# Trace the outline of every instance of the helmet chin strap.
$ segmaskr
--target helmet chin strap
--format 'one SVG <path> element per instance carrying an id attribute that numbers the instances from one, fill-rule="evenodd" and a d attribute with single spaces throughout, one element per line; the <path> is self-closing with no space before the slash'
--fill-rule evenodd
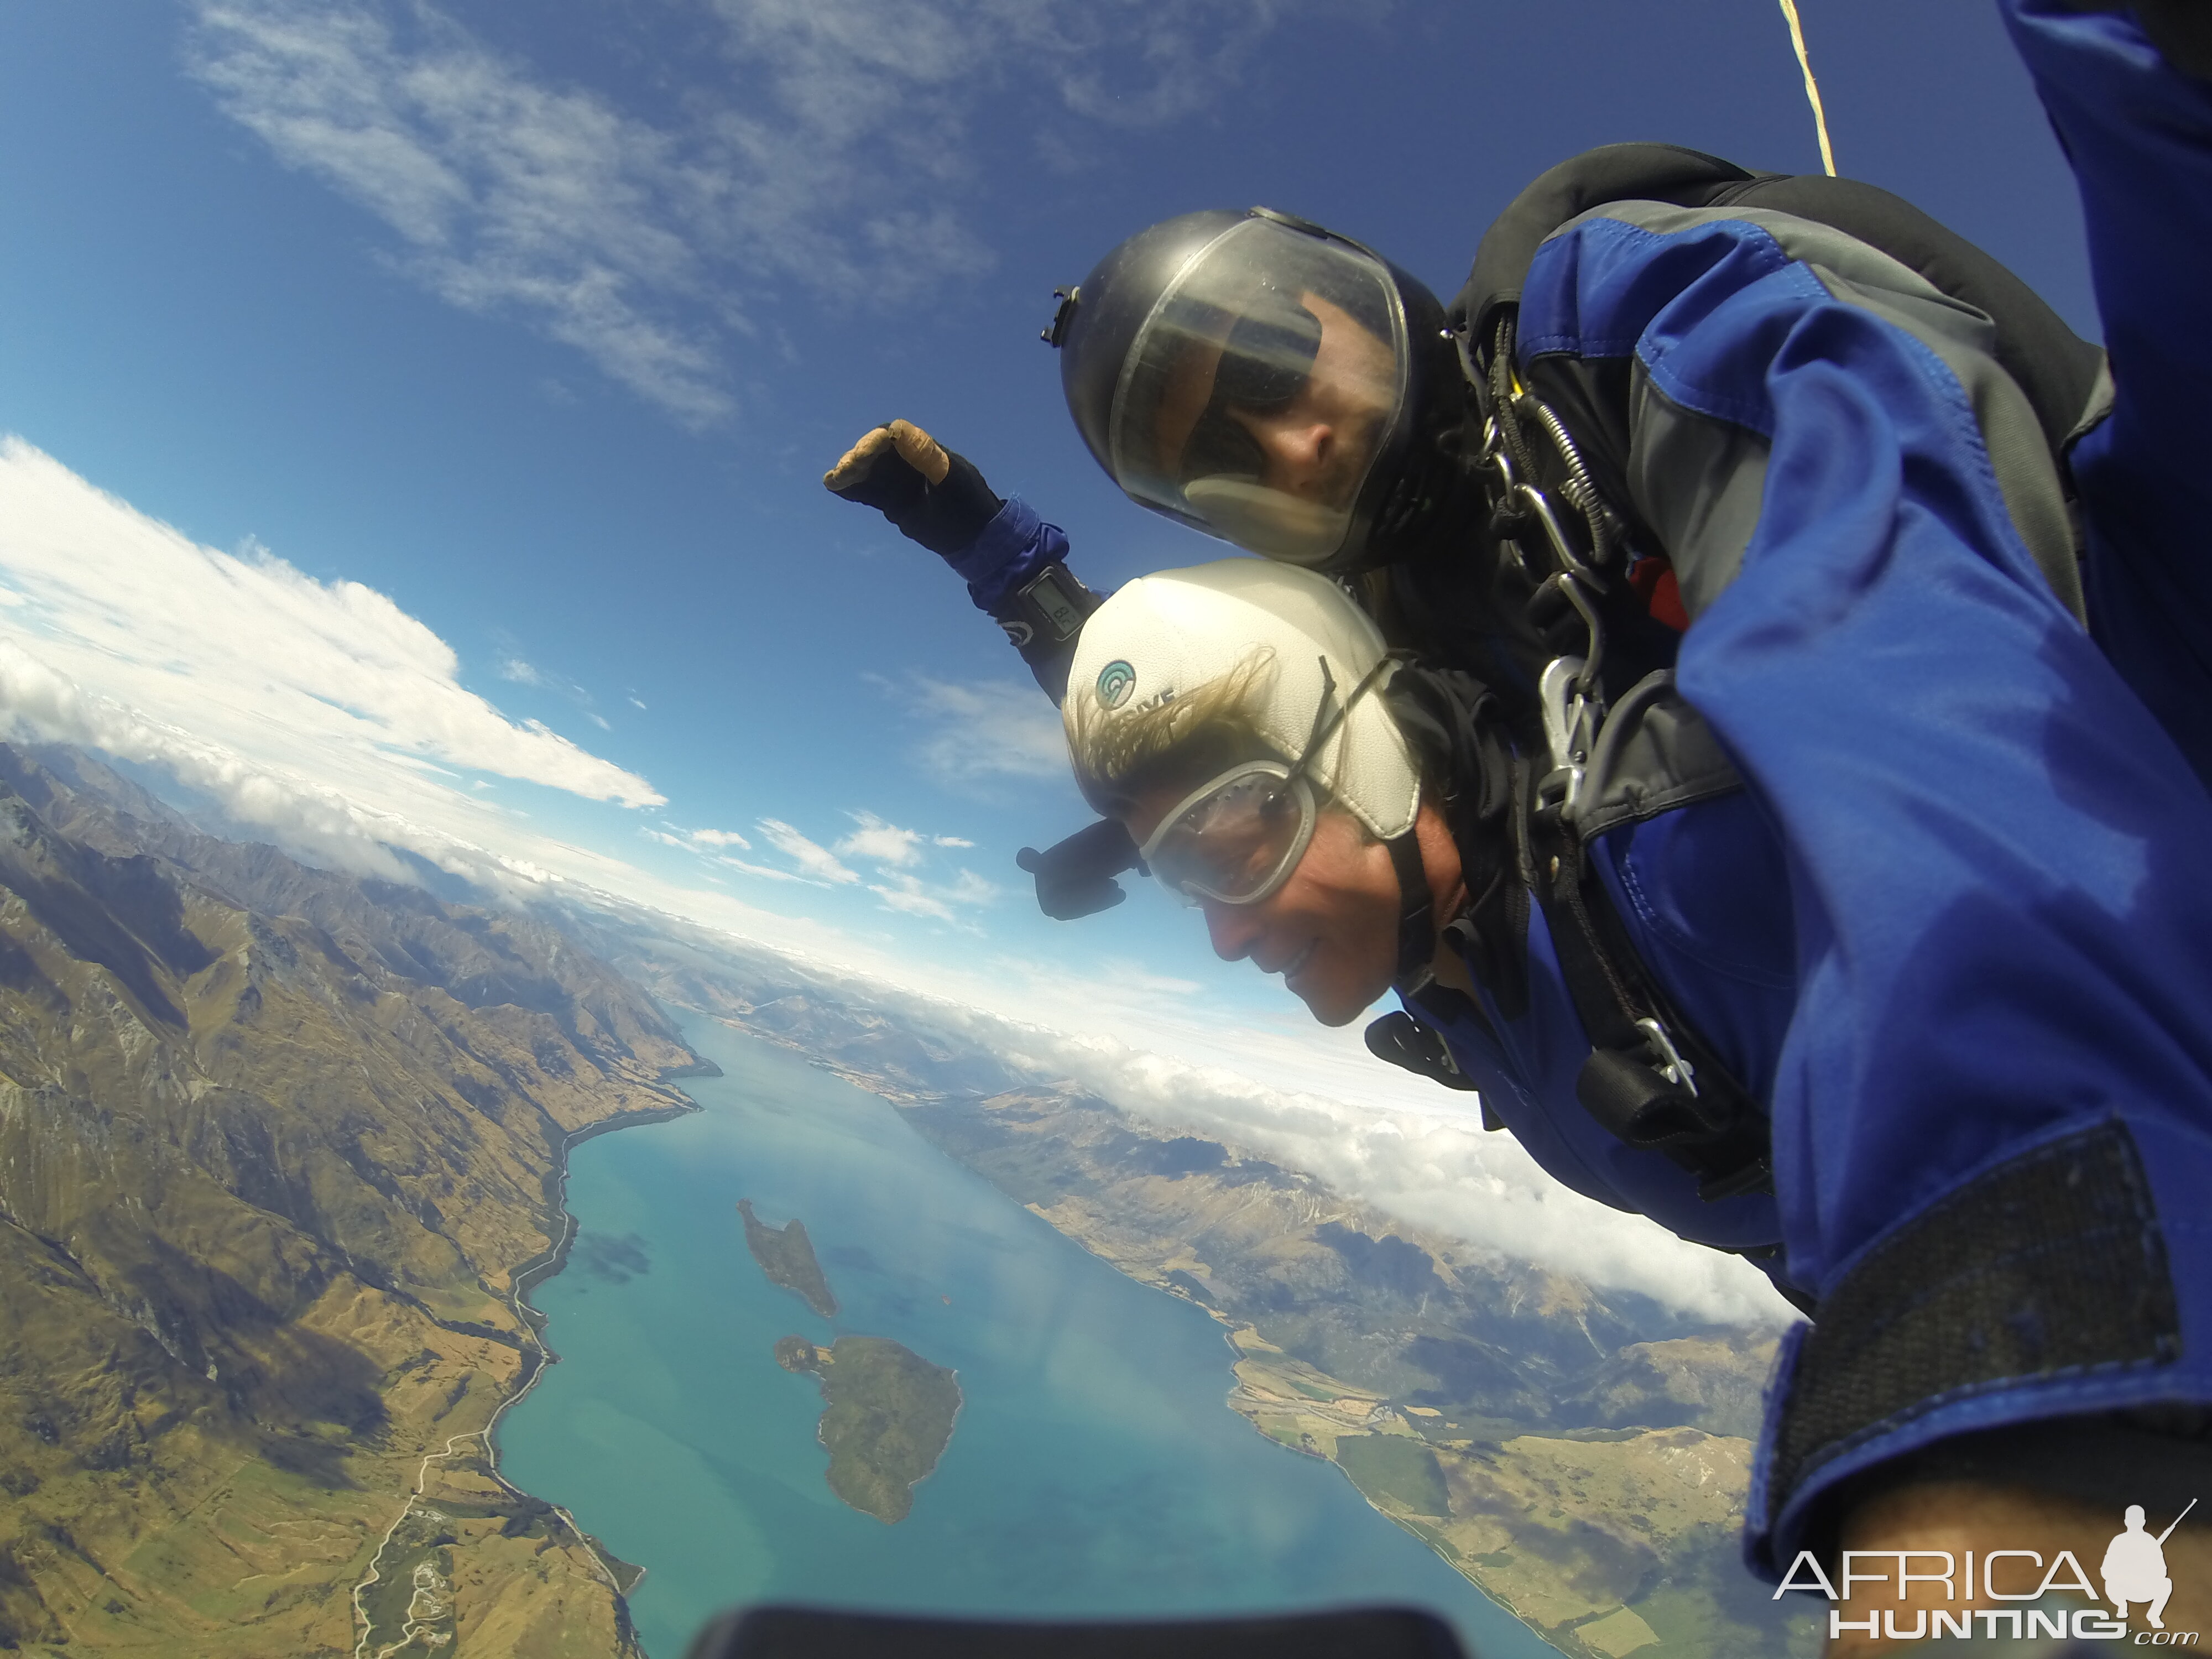
<path id="1" fill-rule="evenodd" d="M 1386 842 L 1400 887 L 1401 903 L 1398 928 L 1398 947 L 1393 986 L 1403 994 L 1411 994 L 1423 989 L 1431 980 L 1436 942 L 1433 903 L 1419 848 L 1417 825 Z"/>

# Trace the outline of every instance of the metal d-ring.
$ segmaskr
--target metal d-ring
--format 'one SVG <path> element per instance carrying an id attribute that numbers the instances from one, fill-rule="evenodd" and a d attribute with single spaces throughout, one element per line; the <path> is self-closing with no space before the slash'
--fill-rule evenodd
<path id="1" fill-rule="evenodd" d="M 1535 516 L 1543 526 L 1555 557 L 1564 572 L 1579 575 L 1596 585 L 1601 579 L 1572 550 L 1549 499 L 1544 492 L 1527 483 L 1516 483 L 1512 489 L 1513 498 Z"/>
<path id="2" fill-rule="evenodd" d="M 1578 689 L 1587 696 L 1592 694 L 1599 683 L 1598 677 L 1602 665 L 1605 645 L 1604 632 L 1595 607 L 1573 573 L 1561 572 L 1548 580 L 1545 586 L 1556 587 L 1565 594 L 1584 623 L 1589 645 L 1577 681 Z"/>

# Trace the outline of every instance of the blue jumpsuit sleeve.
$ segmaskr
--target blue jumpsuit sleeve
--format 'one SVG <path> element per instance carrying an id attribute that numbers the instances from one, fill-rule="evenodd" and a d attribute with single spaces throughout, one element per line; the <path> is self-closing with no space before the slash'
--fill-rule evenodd
<path id="1" fill-rule="evenodd" d="M 1818 1293 L 1820 1322 L 1789 1344 L 1770 1406 L 1747 1523 L 1747 1552 L 1769 1573 L 1790 1561 L 1821 1501 L 1850 1477 L 1952 1434 L 2157 1401 L 2212 1405 L 2212 885 L 2202 874 L 2212 804 L 2160 723 L 2048 586 L 2010 515 L 1969 395 L 1943 357 L 1893 318 L 1831 287 L 1759 225 L 1722 218 L 1661 231 L 1606 217 L 1579 222 L 1539 252 L 1522 295 L 1522 350 L 1632 358 L 1654 419 L 1723 424 L 1756 436 L 1765 478 L 1738 566 L 1684 635 L 1677 674 L 1781 833 L 1798 987 L 1771 1085 L 1776 1191 L 1790 1279 Z"/>
<path id="2" fill-rule="evenodd" d="M 967 582 L 971 600 L 998 623 L 1028 665 L 1040 686 L 1057 705 L 1063 695 L 1082 617 L 1101 602 L 1064 569 L 1069 544 L 1060 527 L 1045 521 L 1020 497 L 1009 497 L 969 548 L 947 557 L 948 563 Z M 1054 566 L 1060 567 L 1058 617 L 1023 595 Z"/>
<path id="3" fill-rule="evenodd" d="M 2061 0 L 2004 0 L 2005 18 L 2071 161 L 2081 194 L 2095 289 L 2114 380 L 2112 416 L 2076 443 L 2071 459 L 2087 532 L 2085 587 L 2093 630 L 2124 675 L 2184 749 L 2200 779 L 2212 776 L 2212 564 L 2204 550 L 2212 517 L 2212 313 L 2204 279 L 2212 258 L 2212 86 L 2168 64 L 2125 10 L 2082 11 Z"/>
<path id="4" fill-rule="evenodd" d="M 1065 562 L 1069 545 L 1063 530 L 1044 520 L 1020 497 L 1008 497 L 974 544 L 947 562 L 969 586 L 969 596 L 979 609 L 995 616 L 1014 593 L 1051 563 Z"/>

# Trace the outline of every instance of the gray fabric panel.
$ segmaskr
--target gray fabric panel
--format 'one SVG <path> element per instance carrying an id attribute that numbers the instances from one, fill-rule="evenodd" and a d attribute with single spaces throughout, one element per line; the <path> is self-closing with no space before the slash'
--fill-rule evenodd
<path id="1" fill-rule="evenodd" d="M 1949 297 L 1893 257 L 1832 227 L 1765 209 L 1685 209 L 1660 202 L 1609 203 L 1568 222 L 1558 234 L 1592 219 L 1609 218 L 1663 235 L 1721 221 L 1751 222 L 1768 233 L 1789 258 L 1804 262 L 1835 297 L 1881 316 L 1929 346 L 1960 383 L 1980 425 L 1986 453 L 2016 531 L 2057 595 L 2078 619 L 2085 617 L 2075 541 L 2056 464 L 2027 398 L 1990 355 L 1995 325 L 1985 313 Z M 1692 619 L 1719 589 L 1711 578 L 1739 567 L 1743 544 L 1736 544 L 1732 565 L 1725 544 L 1732 520 L 1712 525 L 1717 539 L 1711 549 L 1680 543 L 1672 521 L 1654 514 L 1640 495 L 1635 503 L 1669 546 Z M 1688 465 L 1711 466 L 1719 436 L 1691 441 L 1679 430 L 1671 435 Z M 1698 570 L 1700 603 L 1691 602 L 1691 580 L 1680 567 L 1686 551 Z M 1677 426 L 1695 419 L 1727 430 L 1725 423 L 1675 410 Z M 1671 470 L 1678 462 L 1663 456 L 1654 459 Z M 1639 474 L 1632 454 L 1632 492 Z"/>
<path id="2" fill-rule="evenodd" d="M 1753 224 L 1771 234 L 1787 257 L 1832 270 L 1854 283 L 1925 297 L 1982 319 L 1984 328 L 1992 327 L 1985 315 L 1948 297 L 1904 263 L 1839 229 L 1793 215 L 1759 208 L 1684 208 L 1661 202 L 1623 201 L 1603 204 L 1571 220 L 1553 234 L 1556 238 L 1593 219 L 1613 219 L 1661 235 L 1679 234 L 1711 222 L 1739 222 Z"/>
<path id="3" fill-rule="evenodd" d="M 2056 595 L 2080 622 L 2087 619 L 2076 542 L 2063 490 L 2050 448 L 2027 397 L 1990 354 L 1987 344 L 1992 326 L 1983 314 L 1947 299 L 1936 301 L 1863 288 L 1817 265 L 1814 272 L 1838 300 L 1862 307 L 1915 336 L 1933 350 L 1964 387 L 1981 429 L 1986 452 L 2014 527 Z"/>
<path id="4" fill-rule="evenodd" d="M 2116 389 L 2108 357 L 2102 366 L 2089 396 L 2073 428 L 2067 435 L 2063 447 L 2069 454 L 2081 439 L 2111 416 L 2114 405 Z"/>
<path id="5" fill-rule="evenodd" d="M 1672 671 L 1659 671 L 1641 680 L 1624 696 L 1605 720 L 1588 767 L 1574 817 L 1576 833 L 1586 841 L 1620 825 L 1742 788 L 1741 777 L 1705 720 L 1676 690 Z"/>
<path id="6" fill-rule="evenodd" d="M 1693 623 L 1739 573 L 1742 557 L 1759 520 L 1770 449 L 1768 439 L 1754 430 L 1684 410 L 1654 386 L 1641 361 L 1634 365 L 1630 395 L 1631 444 L 1626 469 L 1628 494 L 1638 515 L 1656 532 L 1671 559 L 1686 614 Z"/>

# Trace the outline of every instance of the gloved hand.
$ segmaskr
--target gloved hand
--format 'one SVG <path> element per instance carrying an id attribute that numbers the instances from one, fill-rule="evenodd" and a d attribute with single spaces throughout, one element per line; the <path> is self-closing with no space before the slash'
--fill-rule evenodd
<path id="1" fill-rule="evenodd" d="M 846 499 L 878 508 L 903 536 L 945 557 L 953 558 L 969 549 L 1004 505 L 971 462 L 945 449 L 925 432 L 903 419 L 869 430 L 823 478 L 826 488 Z"/>
<path id="2" fill-rule="evenodd" d="M 1024 847 L 1017 854 L 1017 865 L 1035 877 L 1037 900 L 1043 913 L 1055 920 L 1074 920 L 1120 904 L 1127 895 L 1113 877 L 1132 868 L 1143 868 L 1135 844 L 1120 819 L 1103 818 L 1042 852 Z"/>

